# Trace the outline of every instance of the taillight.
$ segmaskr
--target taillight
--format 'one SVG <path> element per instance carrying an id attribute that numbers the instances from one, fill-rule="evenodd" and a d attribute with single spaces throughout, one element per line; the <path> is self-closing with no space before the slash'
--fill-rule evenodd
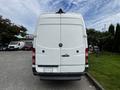
<path id="1" fill-rule="evenodd" d="M 35 65 L 35 48 L 32 48 L 32 64 Z"/>
<path id="2" fill-rule="evenodd" d="M 88 48 L 86 48 L 85 51 L 85 63 L 87 66 L 88 62 Z"/>

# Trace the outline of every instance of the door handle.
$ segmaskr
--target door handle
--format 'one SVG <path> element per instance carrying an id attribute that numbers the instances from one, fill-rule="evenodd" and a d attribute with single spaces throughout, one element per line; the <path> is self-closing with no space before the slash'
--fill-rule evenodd
<path id="1" fill-rule="evenodd" d="M 66 54 L 64 55 L 61 56 L 63 57 L 69 57 L 71 55 Z"/>

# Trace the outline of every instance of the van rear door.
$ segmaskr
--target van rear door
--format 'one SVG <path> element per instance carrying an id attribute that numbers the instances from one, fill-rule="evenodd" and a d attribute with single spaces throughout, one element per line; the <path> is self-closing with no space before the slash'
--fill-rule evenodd
<path id="1" fill-rule="evenodd" d="M 40 18 L 39 26 L 37 30 L 36 48 L 36 64 L 38 65 L 45 66 L 49 65 L 48 66 L 52 65 L 51 66 L 57 65 L 55 66 L 60 65 L 60 50 L 59 46 L 60 38 L 60 19 L 59 15 L 55 15 L 57 16 L 50 18 L 52 17 L 48 18 L 50 17 L 44 18 L 45 17 Z"/>
<path id="2" fill-rule="evenodd" d="M 84 30 L 81 19 L 77 18 L 66 17 L 63 15 L 65 14 L 61 15 L 61 41 L 63 45 L 63 47 L 61 49 L 61 72 L 83 72 L 85 68 L 85 47 L 84 49 L 85 45 L 83 39 L 83 30 Z"/>

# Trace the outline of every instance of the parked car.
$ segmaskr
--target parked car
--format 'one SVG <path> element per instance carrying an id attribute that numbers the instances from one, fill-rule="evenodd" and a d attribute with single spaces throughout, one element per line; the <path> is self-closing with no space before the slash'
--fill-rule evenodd
<path id="1" fill-rule="evenodd" d="M 20 50 L 24 47 L 25 43 L 22 41 L 11 41 L 9 45 L 8 44 L 8 49 L 11 50 Z"/>
<path id="2" fill-rule="evenodd" d="M 25 41 L 25 46 L 24 44 L 23 50 L 32 50 L 33 46 L 33 45 L 32 41 Z"/>
<path id="3" fill-rule="evenodd" d="M 8 43 L 2 44 L 1 42 L 0 45 L 0 51 L 6 51 L 8 48 Z"/>
<path id="4" fill-rule="evenodd" d="M 81 75 L 84 75 L 86 67 L 88 67 L 88 50 L 87 37 L 85 24 L 83 19 L 82 15 L 73 13 L 62 13 L 62 10 L 61 10 L 55 14 L 42 14 L 39 19 L 38 21 L 37 30 L 35 31 L 33 47 L 32 53 L 33 51 L 32 58 L 32 64 L 33 74 L 36 75 L 40 76 L 41 79 L 46 80 L 79 80 Z"/>
<path id="5" fill-rule="evenodd" d="M 98 46 L 94 46 L 94 51 L 95 53 L 99 53 L 100 51 L 99 47 Z"/>

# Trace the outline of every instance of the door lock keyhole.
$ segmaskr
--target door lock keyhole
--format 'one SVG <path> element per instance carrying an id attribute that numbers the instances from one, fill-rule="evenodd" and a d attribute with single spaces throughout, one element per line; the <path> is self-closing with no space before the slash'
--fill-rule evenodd
<path id="1" fill-rule="evenodd" d="M 61 43 L 59 43 L 59 47 L 62 47 L 64 45 Z"/>

